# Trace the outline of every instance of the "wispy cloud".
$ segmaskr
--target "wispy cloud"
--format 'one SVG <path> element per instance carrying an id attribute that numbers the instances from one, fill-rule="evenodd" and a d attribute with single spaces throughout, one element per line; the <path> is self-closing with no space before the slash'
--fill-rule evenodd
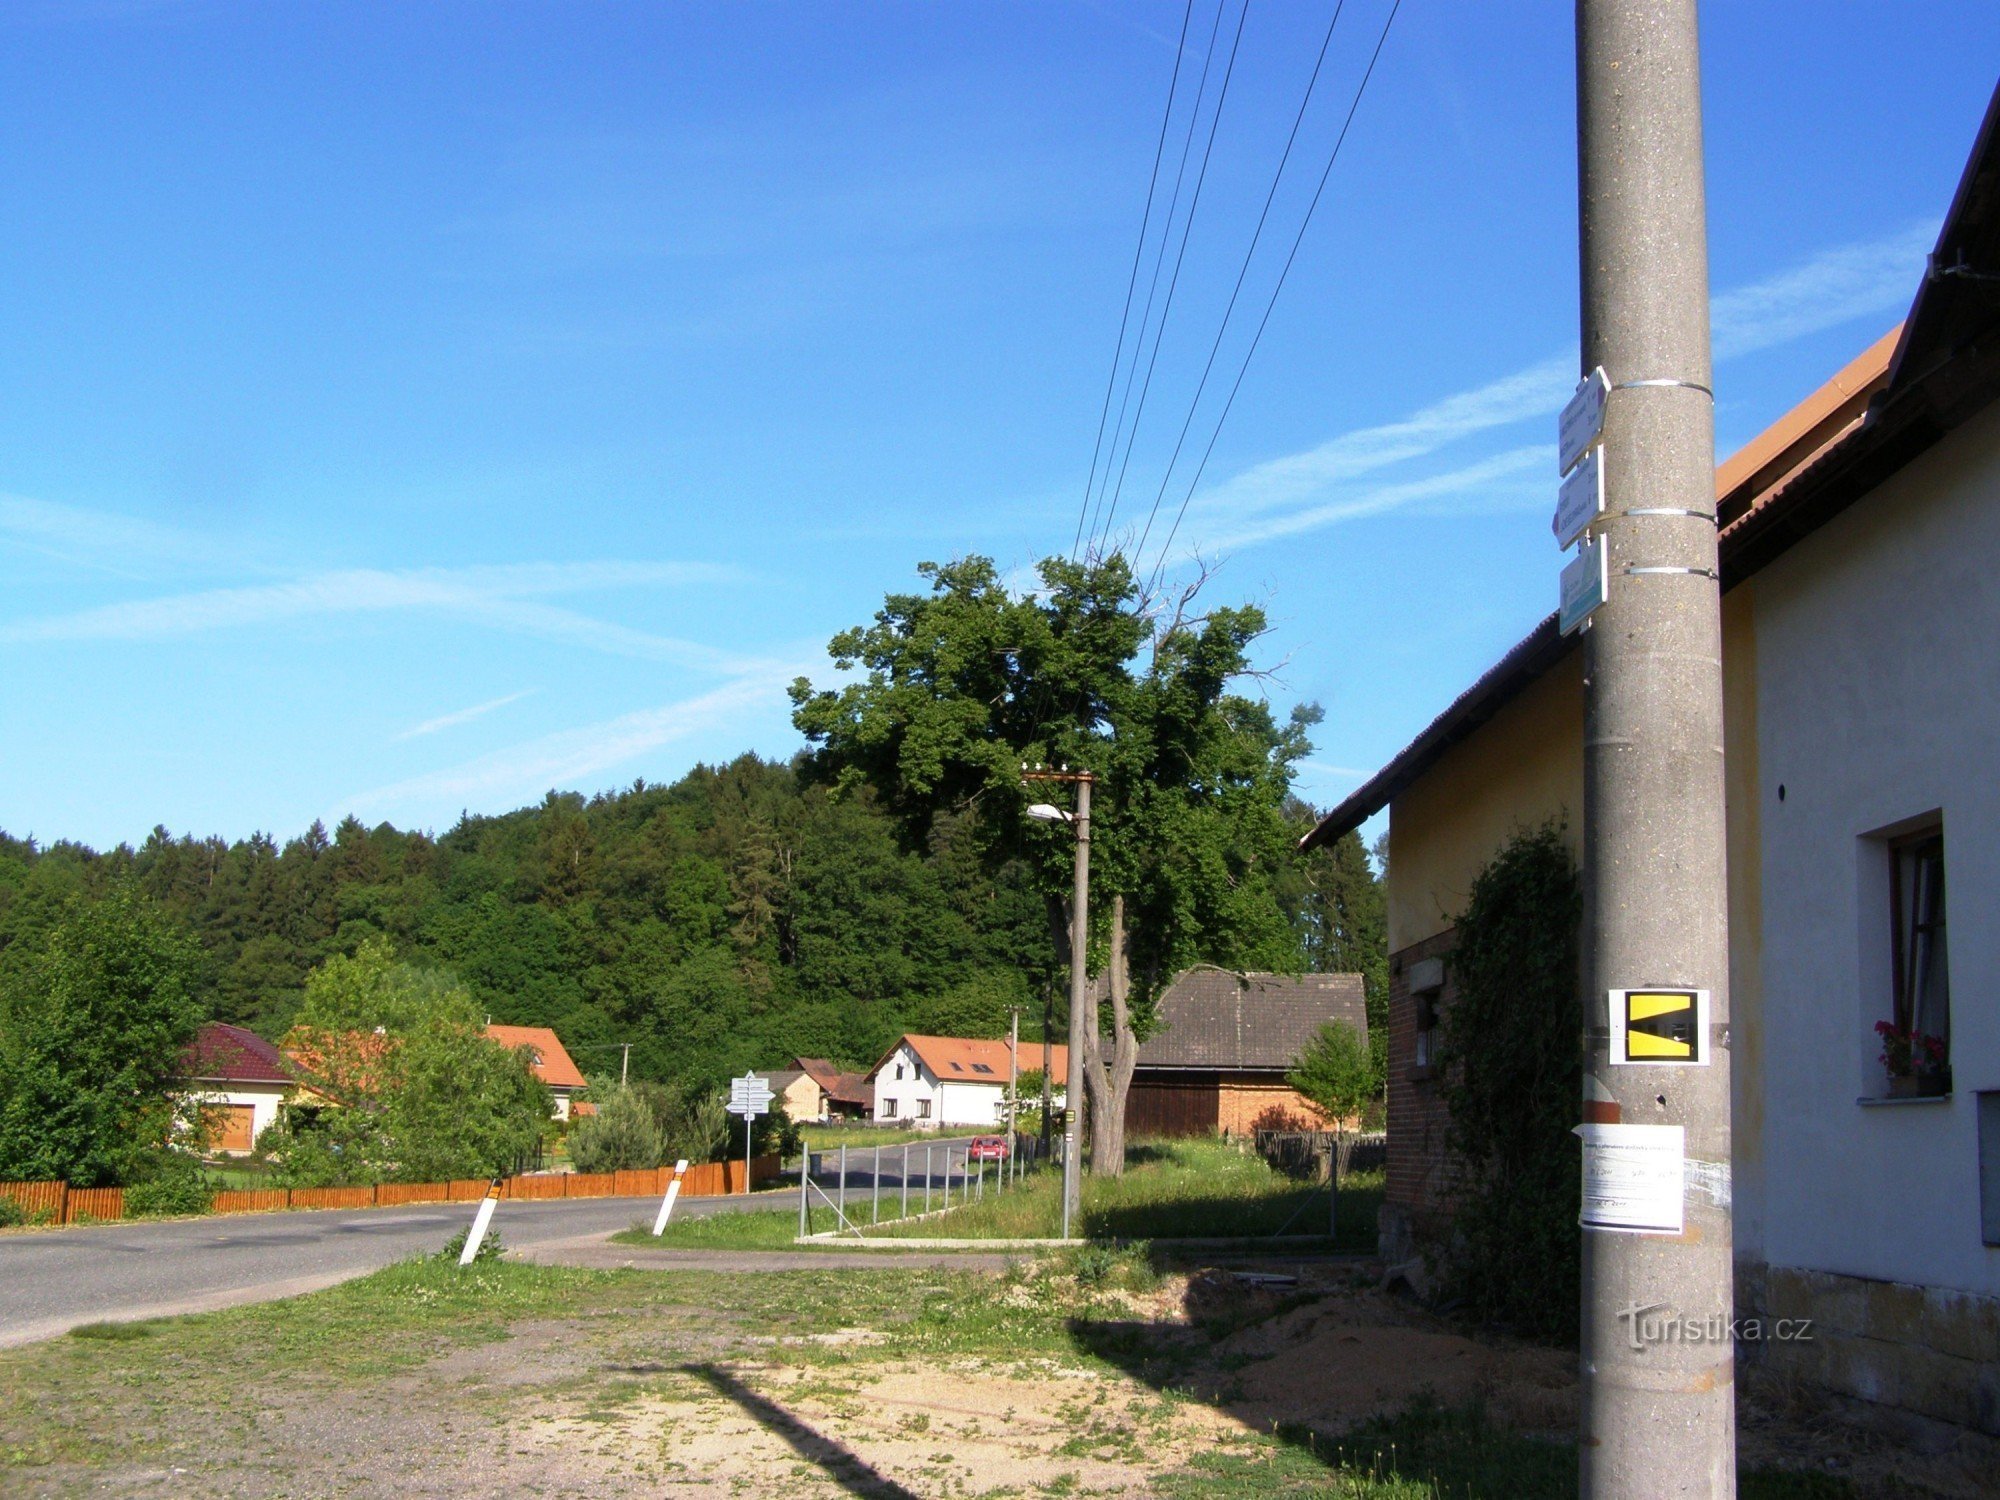
<path id="1" fill-rule="evenodd" d="M 525 689 L 470 707 L 443 714 L 415 725 L 393 736 L 392 740 L 401 741 L 426 736 L 470 722 L 532 695 L 537 689 Z"/>
<path id="2" fill-rule="evenodd" d="M 807 668 L 803 663 L 775 664 L 692 698 L 541 736 L 455 765 L 352 795 L 343 805 L 371 816 L 401 809 L 480 804 L 527 796 L 552 787 L 573 786 L 655 749 L 780 702 L 785 685 Z"/>
<path id="3" fill-rule="evenodd" d="M 1719 360 L 1750 354 L 1860 318 L 1900 315 L 1912 301 L 1926 256 L 1937 238 L 1939 220 L 1922 221 L 1881 239 L 1834 248 L 1772 278 L 1716 296 L 1710 305 L 1714 356 Z"/>
<path id="4" fill-rule="evenodd" d="M 0 542 L 115 576 L 136 579 L 160 576 L 162 572 L 246 566 L 250 561 L 234 544 L 132 516 L 13 495 L 0 495 Z"/>
<path id="5" fill-rule="evenodd" d="M 1454 444 L 1531 420 L 1546 420 L 1559 410 L 1575 383 L 1578 361 L 1573 348 L 1434 403 L 1398 421 L 1349 430 L 1309 450 L 1258 463 L 1196 495 L 1173 563 L 1200 551 L 1246 547 L 1396 510 L 1471 501 L 1483 509 L 1521 504 L 1525 476 L 1538 467 L 1554 473 L 1553 441 L 1515 447 L 1430 476 L 1386 483 L 1365 482 L 1386 469 L 1435 457 Z M 1903 310 L 1912 295 L 1938 223 L 1926 220 L 1875 240 L 1833 248 L 1764 281 L 1728 291 L 1712 299 L 1712 338 L 1717 361 L 1743 357 L 1865 317 L 1887 318 Z"/>
<path id="6" fill-rule="evenodd" d="M 322 573 L 278 583 L 205 590 L 104 606 L 0 626 L 0 643 L 159 639 L 323 617 L 418 611 L 439 613 L 613 654 L 676 662 L 708 670 L 735 671 L 756 665 L 756 661 L 689 641 L 638 631 L 545 602 L 546 596 L 647 585 L 666 586 L 714 583 L 738 576 L 733 569 L 698 563 L 598 561 L 397 570 L 355 569 Z"/>

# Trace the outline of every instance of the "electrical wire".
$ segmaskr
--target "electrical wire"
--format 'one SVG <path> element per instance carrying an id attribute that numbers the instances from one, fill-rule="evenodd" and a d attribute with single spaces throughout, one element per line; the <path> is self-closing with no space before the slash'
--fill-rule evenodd
<path id="1" fill-rule="evenodd" d="M 1167 244 L 1171 235 L 1195 135 L 1228 0 L 1217 0 L 1215 15 L 1194 102 L 1189 113 L 1187 129 L 1152 274 L 1138 335 L 1134 343 L 1131 363 L 1127 368 L 1117 419 L 1112 430 L 1111 453 L 1116 453 L 1131 406 L 1133 386 L 1158 290 Z M 1100 525 L 1110 478 L 1108 462 L 1098 490 L 1089 525 L 1090 546 L 1085 555 L 1095 551 L 1100 539 Z"/>
<path id="2" fill-rule="evenodd" d="M 1332 16 L 1266 198 L 1194 394 L 1134 552 L 1135 559 L 1143 553 L 1225 337 L 1306 114 L 1311 103 L 1347 0 L 1337 0 Z"/>
<path id="3" fill-rule="evenodd" d="M 1116 485 L 1105 513 L 1102 540 L 1108 540 L 1132 454 L 1171 309 L 1213 147 L 1249 8 L 1250 0 L 1243 0 L 1215 110 L 1211 118 L 1203 156 L 1188 214 L 1185 220 L 1165 303 L 1157 326 L 1138 405 L 1134 412 Z"/>
<path id="4" fill-rule="evenodd" d="M 1181 31 L 1175 50 L 1175 62 L 1165 109 L 1162 118 L 1140 232 L 1128 281 L 1113 364 L 1108 376 L 1091 462 L 1070 555 L 1073 562 L 1081 543 L 1112 398 L 1117 382 L 1117 373 L 1123 358 L 1125 340 L 1137 277 L 1150 227 L 1151 210 L 1154 203 L 1164 149 L 1173 110 L 1194 0 L 1186 0 Z"/>
<path id="5" fill-rule="evenodd" d="M 1403 0 L 1394 0 L 1312 198 L 1222 410 L 1199 463 L 1178 508 L 1175 519 L 1148 580 L 1148 592 L 1165 569 L 1170 550 L 1199 481 L 1206 468 L 1279 297 L 1381 55 Z"/>

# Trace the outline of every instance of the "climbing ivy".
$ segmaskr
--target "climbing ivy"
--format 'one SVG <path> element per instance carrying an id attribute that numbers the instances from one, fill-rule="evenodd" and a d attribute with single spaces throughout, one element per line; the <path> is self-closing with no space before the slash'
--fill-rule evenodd
<path id="1" fill-rule="evenodd" d="M 1517 834 L 1476 878 L 1457 926 L 1450 966 L 1456 994 L 1439 1019 L 1440 1083 L 1451 1114 L 1450 1145 L 1467 1166 L 1467 1190 L 1455 1222 L 1457 1238 L 1446 1280 L 1473 1315 L 1549 1338 L 1573 1338 L 1577 1328 L 1580 1246 L 1578 1225 L 1580 1153 L 1572 1131 L 1579 1114 L 1582 1027 L 1578 947 L 1582 900 L 1577 869 L 1554 823 Z"/>

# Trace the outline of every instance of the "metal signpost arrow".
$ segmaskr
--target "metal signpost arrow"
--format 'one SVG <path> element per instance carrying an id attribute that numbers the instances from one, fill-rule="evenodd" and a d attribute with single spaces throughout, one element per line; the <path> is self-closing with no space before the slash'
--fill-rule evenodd
<path id="1" fill-rule="evenodd" d="M 731 1081 L 730 1101 L 726 1107 L 728 1112 L 742 1116 L 745 1122 L 745 1193 L 751 1191 L 752 1133 L 753 1123 L 756 1118 L 768 1112 L 774 1095 L 767 1082 L 756 1074 L 747 1074 Z"/>

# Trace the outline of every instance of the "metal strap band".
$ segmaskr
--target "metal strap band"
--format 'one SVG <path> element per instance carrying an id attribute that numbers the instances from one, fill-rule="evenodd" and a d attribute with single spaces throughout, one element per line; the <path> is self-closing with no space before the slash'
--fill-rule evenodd
<path id="1" fill-rule="evenodd" d="M 1671 507 L 1650 507 L 1648 508 L 1632 508 L 1615 514 L 1630 516 L 1678 516 L 1702 519 L 1714 523 L 1718 518 L 1712 513 L 1687 508 Z"/>
<path id="2" fill-rule="evenodd" d="M 1715 570 L 1701 567 L 1659 566 L 1627 566 L 1622 569 L 1623 574 L 1634 576 L 1645 575 L 1696 575 L 1719 581 L 1719 576 Z"/>
<path id="3" fill-rule="evenodd" d="M 1708 386 L 1690 381 L 1672 378 L 1654 378 L 1618 382 L 1609 388 L 1615 390 L 1642 388 L 1684 388 L 1698 392 L 1706 396 L 1712 402 L 1714 398 L 1713 391 Z"/>

